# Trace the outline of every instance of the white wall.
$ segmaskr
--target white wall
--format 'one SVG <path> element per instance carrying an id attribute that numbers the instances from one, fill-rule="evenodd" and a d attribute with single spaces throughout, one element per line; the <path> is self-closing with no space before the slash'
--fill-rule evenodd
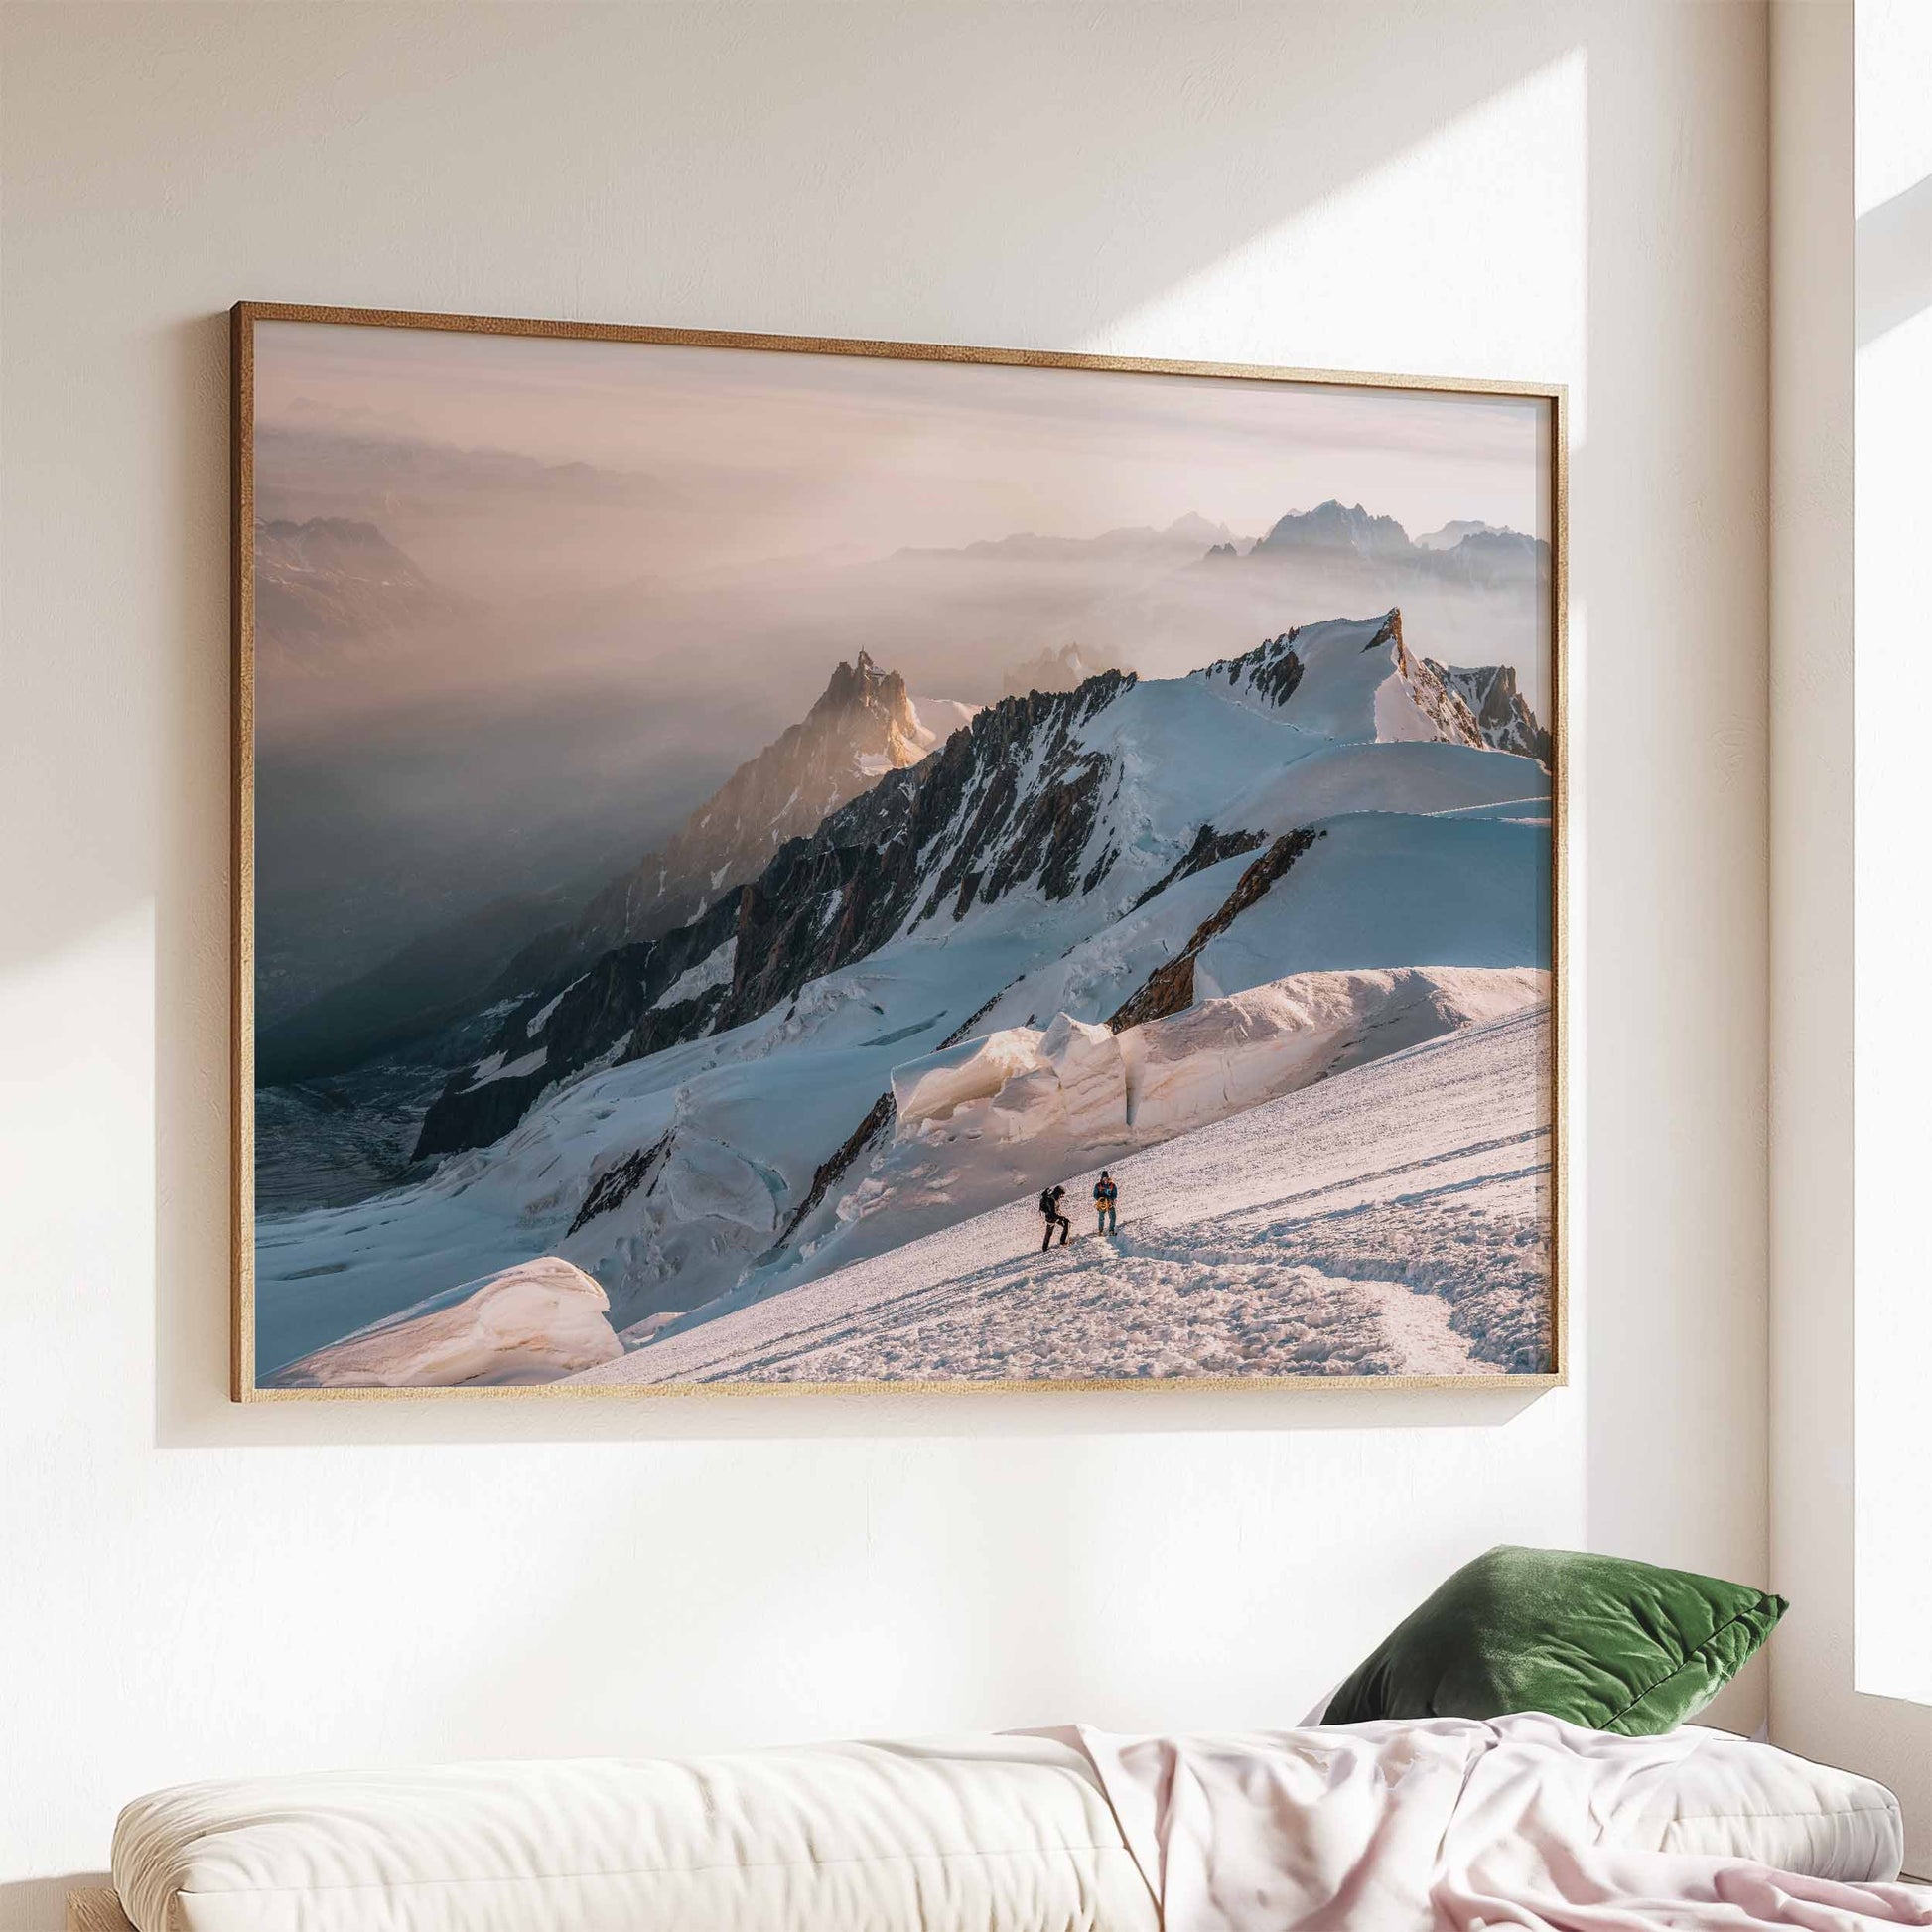
<path id="1" fill-rule="evenodd" d="M 1923 1405 L 1932 1329 L 1922 1199 L 1929 1136 L 1924 1097 L 1932 1077 L 1932 1044 L 1914 1024 L 1902 961 L 1932 947 L 1932 904 L 1923 893 L 1925 788 L 1921 759 L 1899 695 L 1925 675 L 1926 613 L 1932 606 L 1932 560 L 1925 539 L 1927 450 L 1932 448 L 1932 129 L 1924 110 L 1932 73 L 1932 12 L 1918 0 L 1861 0 L 1855 34 L 1855 168 L 1857 326 L 1855 444 L 1857 1023 L 1857 1683 L 1862 1692 L 1911 1700 L 1924 1710 L 1919 1730 L 1927 1790 L 1932 1790 L 1932 1479 L 1923 1450 Z"/>
<path id="2" fill-rule="evenodd" d="M 1924 451 L 1932 420 L 1932 197 L 1913 195 L 1912 142 L 1924 163 L 1923 80 L 1928 17 L 1915 1 L 1845 0 L 1777 6 L 1773 18 L 1772 1085 L 1771 1184 L 1773 1579 L 1796 1604 L 1771 1650 L 1771 1725 L 1777 1742 L 1883 1778 L 1905 1801 L 1910 1868 L 1932 1873 L 1932 1712 L 1922 1703 L 1932 1671 L 1925 1601 L 1923 1050 L 1905 1008 L 1915 976 L 1899 964 L 1923 938 L 1923 759 L 1910 739 L 1907 695 L 1924 670 Z"/>
<path id="3" fill-rule="evenodd" d="M 145 1786 L 253 1768 L 502 1753 L 630 1751 L 1084 1717 L 1121 1726 L 1291 1721 L 1449 1567 L 1496 1539 L 1594 1545 L 1755 1580 L 1765 1575 L 1765 18 L 1755 6 L 1277 4 L 1246 7 L 243 6 L 0 8 L 5 69 L 0 310 L 4 637 L 0 1389 L 0 1927 L 53 1927 L 62 1877 L 100 1868 L 115 1806 Z M 1576 1384 L 1542 1399 L 1320 1394 L 246 1411 L 226 1406 L 225 310 L 238 295 L 1562 379 L 1574 392 Z M 1762 1706 L 1753 1678 L 1727 1708 L 1747 1725 Z"/>

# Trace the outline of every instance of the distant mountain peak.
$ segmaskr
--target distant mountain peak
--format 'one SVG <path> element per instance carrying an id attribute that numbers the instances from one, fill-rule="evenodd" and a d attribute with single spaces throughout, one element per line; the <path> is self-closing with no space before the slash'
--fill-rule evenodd
<path id="1" fill-rule="evenodd" d="M 973 541 L 957 549 L 904 549 L 895 554 L 901 561 L 963 561 L 1035 564 L 1048 563 L 1126 565 L 1159 570 L 1193 561 L 1210 545 L 1234 541 L 1231 530 L 1190 510 L 1164 527 L 1149 525 L 1122 526 L 1084 537 L 1018 532 L 997 539 Z"/>
<path id="2" fill-rule="evenodd" d="M 556 980 L 606 950 L 659 935 L 691 921 L 761 870 L 785 841 L 812 834 L 825 818 L 893 771 L 920 762 L 938 740 L 920 720 L 900 673 L 881 667 L 863 648 L 852 662 L 840 661 L 806 715 L 740 767 L 658 848 L 599 892 L 570 931 L 554 935 L 511 963 L 508 976 L 522 985 Z"/>
<path id="3" fill-rule="evenodd" d="M 1282 517 L 1256 546 L 1251 554 L 1267 555 L 1306 550 L 1346 551 L 1365 557 L 1402 556 L 1412 549 L 1407 533 L 1394 517 L 1369 513 L 1361 503 L 1349 507 L 1331 497 L 1308 511 L 1293 511 Z"/>
<path id="4" fill-rule="evenodd" d="M 1037 652 L 1003 669 L 1000 697 L 1026 697 L 1031 691 L 1055 692 L 1071 690 L 1099 673 L 1123 668 L 1109 653 L 1071 641 L 1055 647 L 1043 645 Z"/>
<path id="5" fill-rule="evenodd" d="M 452 601 L 434 587 L 415 563 L 371 521 L 322 516 L 299 522 L 280 518 L 254 526 L 254 566 L 257 639 L 263 645 L 300 658 L 319 655 L 320 649 L 364 643 L 417 627 L 445 613 Z"/>
<path id="6" fill-rule="evenodd" d="M 1212 521 L 1191 510 L 1171 522 L 1162 533 L 1166 537 L 1185 539 L 1191 542 L 1214 544 L 1229 541 L 1231 533 L 1225 525 Z"/>
<path id="7" fill-rule="evenodd" d="M 1415 537 L 1414 542 L 1417 548 L 1432 551 L 1449 551 L 1470 536 L 1508 536 L 1517 534 L 1506 526 L 1492 524 L 1480 519 L 1453 519 L 1437 530 Z"/>
<path id="8" fill-rule="evenodd" d="M 282 571 L 315 573 L 336 570 L 363 577 L 374 573 L 418 585 L 426 581 L 416 565 L 372 522 L 348 518 L 319 517 L 300 522 L 279 519 L 255 525 L 256 565 Z"/>

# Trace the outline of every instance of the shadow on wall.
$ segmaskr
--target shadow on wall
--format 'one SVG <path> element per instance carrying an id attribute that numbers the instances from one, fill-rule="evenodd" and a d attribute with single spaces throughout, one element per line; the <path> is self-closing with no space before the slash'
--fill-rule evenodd
<path id="1" fill-rule="evenodd" d="M 463 246 L 388 247 L 381 260 L 443 264 L 424 278 L 332 269 L 339 239 L 318 236 L 313 279 L 228 293 L 831 334 L 1126 349 L 1294 363 L 1318 360 L 1290 301 L 1261 325 L 1248 246 L 1467 122 L 1544 68 L 1578 59 L 1580 8 L 1526 4 L 1506 32 L 1472 31 L 1450 11 L 1402 13 L 1399 62 L 1380 12 L 1344 4 L 1277 10 L 1004 13 L 996 36 L 977 14 L 829 9 L 730 18 L 708 10 L 578 10 L 540 24 L 508 9 L 478 19 L 473 67 L 415 87 L 382 16 L 276 17 L 282 38 L 328 34 L 332 64 L 370 98 L 351 126 L 315 127 L 313 166 L 328 169 L 333 147 L 380 136 L 405 111 L 483 172 L 471 205 L 495 207 L 490 172 L 517 165 L 471 85 L 478 70 L 514 54 L 536 125 L 588 70 L 637 76 L 621 153 L 581 138 L 585 191 L 566 263 L 542 254 L 510 270 L 502 231 Z M 1501 1424 L 1532 1398 L 1505 1393 L 1379 1396 L 1288 1390 L 1250 1397 L 805 1398 L 774 1400 L 230 1407 L 226 1399 L 228 1228 L 226 1039 L 225 321 L 211 316 L 171 329 L 161 345 L 172 399 L 174 570 L 154 648 L 126 671 L 146 684 L 156 731 L 153 827 L 119 893 L 151 893 L 155 906 L 156 1441 L 163 1446 L 317 1443 L 1461 1427 Z M 118 910 L 69 876 L 46 882 L 44 913 L 10 927 L 38 948 L 68 945 Z M 82 753 L 49 778 L 79 826 L 100 818 L 106 765 L 126 747 L 79 733 Z M 1206 329 L 1121 341 L 1121 325 L 1184 282 L 1201 286 Z M 962 127 L 961 102 L 998 101 L 998 139 Z M 773 149 L 811 155 L 810 168 L 781 178 L 764 164 Z M 1475 196 L 1494 157 L 1477 143 L 1467 163 Z M 652 245 L 635 249 L 628 218 L 651 208 Z M 191 218 L 227 220 L 220 183 Z M 237 41 L 270 31 L 268 21 L 228 15 Z M 1412 301 L 1398 262 L 1386 263 L 1393 300 Z M 702 170 L 704 194 L 664 193 Z M 556 124 L 587 129 L 596 117 L 573 108 Z"/>

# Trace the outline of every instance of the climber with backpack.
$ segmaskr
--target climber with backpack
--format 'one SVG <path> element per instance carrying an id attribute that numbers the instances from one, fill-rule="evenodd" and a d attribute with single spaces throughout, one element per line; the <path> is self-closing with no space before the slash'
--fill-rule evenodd
<path id="1" fill-rule="evenodd" d="M 1118 1197 L 1118 1187 L 1107 1171 L 1103 1170 L 1092 1191 L 1098 1219 L 1097 1235 L 1117 1232 L 1116 1204 Z"/>
<path id="2" fill-rule="evenodd" d="M 1045 1223 L 1041 1249 L 1042 1254 L 1051 1244 L 1055 1227 L 1059 1229 L 1060 1245 L 1066 1245 L 1070 1230 L 1070 1222 L 1060 1209 L 1066 1191 L 1063 1185 L 1055 1184 L 1042 1191 L 1037 1205 Z"/>

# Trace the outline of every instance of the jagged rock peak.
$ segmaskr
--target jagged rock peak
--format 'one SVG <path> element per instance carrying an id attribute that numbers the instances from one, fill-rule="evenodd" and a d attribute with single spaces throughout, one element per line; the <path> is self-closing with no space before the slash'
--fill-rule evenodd
<path id="1" fill-rule="evenodd" d="M 1425 736 L 1477 748 L 1484 742 L 1471 704 L 1436 667 L 1407 650 L 1400 607 L 1392 607 L 1378 617 L 1326 621 L 1286 630 L 1236 657 L 1215 662 L 1197 674 L 1211 684 L 1223 678 L 1241 700 L 1282 710 L 1298 722 L 1305 718 L 1325 735 L 1352 738 L 1416 735 L 1417 722 Z M 1400 686 L 1417 717 L 1406 727 L 1382 713 L 1376 692 L 1392 682 Z"/>
<path id="2" fill-rule="evenodd" d="M 889 700 L 895 692 L 902 695 L 906 687 L 897 672 L 882 670 L 865 650 L 860 649 L 855 663 L 840 661 L 833 671 L 824 692 L 811 709 L 815 712 L 824 709 L 847 709 L 879 697 Z"/>
<path id="3" fill-rule="evenodd" d="M 862 759 L 886 759 L 888 768 L 917 761 L 932 746 L 932 737 L 922 729 L 901 673 L 881 668 L 863 648 L 854 663 L 840 662 L 805 719 L 803 729 L 806 737 L 828 728 L 851 739 L 853 754 Z"/>
<path id="4" fill-rule="evenodd" d="M 1424 658 L 1424 662 L 1446 687 L 1460 697 L 1472 713 L 1484 743 L 1493 749 L 1530 757 L 1548 766 L 1552 756 L 1552 738 L 1519 690 L 1515 666 L 1454 667 Z"/>

